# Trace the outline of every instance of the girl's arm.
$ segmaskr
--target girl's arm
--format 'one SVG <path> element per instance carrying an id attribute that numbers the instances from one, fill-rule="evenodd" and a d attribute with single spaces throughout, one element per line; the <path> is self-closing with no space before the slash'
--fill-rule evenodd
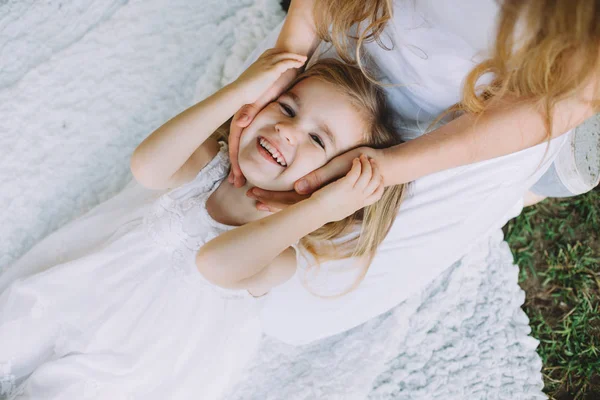
<path id="1" fill-rule="evenodd" d="M 270 264 L 255 275 L 249 278 L 241 280 L 234 289 L 246 289 L 249 293 L 255 297 L 259 297 L 269 292 L 272 288 L 280 285 L 292 278 L 296 271 L 296 253 L 292 247 L 289 247 L 272 261 Z"/>
<path id="2" fill-rule="evenodd" d="M 234 83 L 225 87 L 206 99 L 187 109 L 165 123 L 144 140 L 134 151 L 130 161 L 130 167 L 134 176 L 143 186 L 153 189 L 162 189 L 177 186 L 183 182 L 191 180 L 214 156 L 214 143 L 206 141 L 210 135 L 229 118 L 240 107 L 245 103 Z"/>
<path id="3" fill-rule="evenodd" d="M 345 177 L 316 192 L 310 197 L 279 212 L 228 231 L 206 243 L 197 253 L 196 262 L 198 270 L 206 279 L 219 286 L 232 289 L 247 288 L 244 281 L 254 276 L 270 265 L 297 241 L 329 222 L 342 219 L 356 211 L 378 200 L 383 192 L 380 171 L 373 160 L 363 157 L 353 160 L 353 166 Z M 256 284 L 258 280 L 253 280 L 251 284 Z"/>
<path id="4" fill-rule="evenodd" d="M 135 149 L 130 161 L 130 168 L 135 178 L 144 186 L 154 189 L 162 189 L 177 186 L 194 178 L 197 174 L 216 154 L 214 141 L 207 141 L 211 134 L 233 115 L 244 104 L 254 101 L 284 73 L 291 68 L 300 68 L 306 60 L 305 56 L 271 49 L 264 52 L 256 61 L 233 82 L 206 99 L 187 109 L 158 128 Z"/>

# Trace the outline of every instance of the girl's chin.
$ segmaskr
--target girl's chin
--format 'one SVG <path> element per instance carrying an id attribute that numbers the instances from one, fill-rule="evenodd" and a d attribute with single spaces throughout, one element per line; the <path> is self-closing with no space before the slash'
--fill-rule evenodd
<path id="1" fill-rule="evenodd" d="M 276 191 L 289 191 L 294 189 L 294 181 L 290 182 L 287 182 L 289 177 L 287 175 L 284 183 L 282 177 L 277 175 L 267 164 L 263 170 L 263 165 L 256 165 L 253 161 L 249 162 L 246 160 L 240 160 L 240 168 L 249 186 L 257 187 L 265 190 Z"/>
<path id="2" fill-rule="evenodd" d="M 247 175 L 242 168 L 243 175 L 246 179 L 247 185 L 253 187 L 257 187 L 264 190 L 275 191 L 288 191 L 293 190 L 293 183 L 289 184 L 285 184 L 280 182 L 276 179 L 272 180 L 265 179 L 265 175 L 259 176 L 251 173 Z"/>

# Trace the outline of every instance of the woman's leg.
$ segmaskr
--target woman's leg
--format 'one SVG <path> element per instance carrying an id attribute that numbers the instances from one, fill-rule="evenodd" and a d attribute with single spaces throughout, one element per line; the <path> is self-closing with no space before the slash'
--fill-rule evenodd
<path id="1" fill-rule="evenodd" d="M 569 143 L 563 147 L 552 165 L 548 170 L 534 185 L 531 189 L 531 195 L 539 198 L 552 197 L 571 197 L 588 192 L 598 185 L 600 181 L 600 113 L 596 115 L 577 127 L 571 136 Z"/>

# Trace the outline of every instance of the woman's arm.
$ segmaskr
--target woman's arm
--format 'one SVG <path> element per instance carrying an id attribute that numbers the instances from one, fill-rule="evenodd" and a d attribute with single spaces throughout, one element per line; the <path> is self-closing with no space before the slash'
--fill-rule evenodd
<path id="1" fill-rule="evenodd" d="M 383 166 L 385 185 L 391 185 L 408 182 L 429 174 L 514 153 L 537 145 L 547 140 L 547 131 L 543 116 L 535 102 L 506 98 L 491 105 L 482 115 L 465 114 L 437 129 L 418 138 L 385 150 L 380 162 Z M 593 83 L 589 83 L 582 95 L 558 101 L 554 109 L 551 135 L 554 139 L 579 125 L 596 113 L 591 103 Z"/>
<path id="2" fill-rule="evenodd" d="M 352 159 L 360 154 L 365 154 L 377 160 L 382 167 L 385 186 L 410 182 L 429 174 L 514 153 L 542 143 L 547 139 L 547 131 L 543 115 L 535 102 L 506 97 L 489 106 L 481 115 L 465 114 L 429 133 L 402 144 L 382 150 L 363 147 L 352 150 L 333 159 L 326 165 L 312 172 L 296 182 L 294 192 L 274 192 L 253 188 L 248 195 L 257 201 L 257 207 L 266 207 L 271 211 L 276 211 L 302 200 L 304 196 L 311 193 L 347 172 Z M 558 137 L 579 125 L 596 113 L 593 101 L 599 79 L 592 79 L 578 95 L 559 101 L 554 108 L 552 124 L 552 137 Z"/>
<path id="3" fill-rule="evenodd" d="M 313 14 L 313 9 L 315 0 L 292 0 L 288 12 L 277 41 L 275 47 L 291 52 L 304 55 L 310 57 L 316 48 L 319 41 L 316 32 Z"/>
<path id="4" fill-rule="evenodd" d="M 364 147 L 352 150 L 333 159 L 327 164 L 296 182 L 295 189 L 299 194 L 308 194 L 345 173 L 349 168 L 352 159 L 362 152 L 374 158 L 382 165 L 384 180 L 386 186 L 410 182 L 423 176 L 444 170 L 503 156 L 529 148 L 544 142 L 547 138 L 547 130 L 543 115 L 537 102 L 521 100 L 507 96 L 491 104 L 481 115 L 465 114 L 435 130 L 405 143 L 381 151 Z M 557 102 L 553 110 L 552 137 L 557 137 L 576 127 L 595 114 L 594 99 L 599 79 L 594 77 L 575 95 Z M 275 209 L 290 203 L 289 193 L 285 201 L 282 194 L 257 190 L 255 196 L 259 202 Z"/>

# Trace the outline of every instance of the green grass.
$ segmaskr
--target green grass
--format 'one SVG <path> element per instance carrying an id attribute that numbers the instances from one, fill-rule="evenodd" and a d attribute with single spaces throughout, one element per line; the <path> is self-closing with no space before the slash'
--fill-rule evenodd
<path id="1" fill-rule="evenodd" d="M 533 336 L 540 341 L 538 352 L 543 362 L 544 390 L 551 399 L 600 399 L 600 189 L 571 199 L 550 199 L 525 209 L 521 215 L 505 227 L 506 238 L 512 249 L 516 262 L 520 267 L 520 285 L 526 292 L 526 301 L 523 307 L 529 317 Z"/>

